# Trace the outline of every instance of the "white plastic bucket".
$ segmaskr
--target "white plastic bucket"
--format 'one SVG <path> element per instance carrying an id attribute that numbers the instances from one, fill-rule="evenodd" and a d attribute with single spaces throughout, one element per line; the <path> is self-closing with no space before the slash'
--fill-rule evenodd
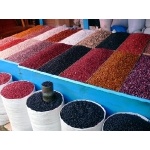
<path id="1" fill-rule="evenodd" d="M 60 105 L 56 108 L 52 110 L 48 111 L 40 112 L 41 111 L 36 111 L 32 109 L 27 106 L 27 109 L 31 123 L 33 130 L 34 131 L 59 131 L 61 130 L 60 117 L 59 118 L 60 111 L 62 108 L 64 104 L 64 98 L 62 94 L 60 92 L 56 91 L 54 91 L 60 94 L 61 94 L 62 98 L 62 102 L 61 105 Z M 34 93 L 40 92 L 43 91 L 41 90 Z M 34 95 L 33 93 L 32 95 Z"/>
<path id="2" fill-rule="evenodd" d="M 8 123 L 9 121 L 5 108 L 3 104 L 3 102 L 0 96 L 0 125 L 4 125 Z M 8 73 L 2 72 L 0 72 L 2 75 L 3 73 L 9 75 L 10 79 L 6 82 L 5 83 L 0 85 L 0 93 L 3 88 L 4 87 L 9 83 L 12 82 L 12 75 Z"/>
<path id="3" fill-rule="evenodd" d="M 99 104 L 89 100 L 80 99 L 82 100 L 78 99 L 80 100 L 76 100 L 68 103 L 64 105 L 60 113 L 61 126 L 61 130 L 64 131 L 100 131 L 102 130 L 102 126 L 105 119 L 106 113 L 105 109 Z M 82 128 L 77 128 L 70 125 L 67 125 L 69 124 L 65 122 L 61 116 L 61 113 L 63 109 L 67 109 L 65 108 L 68 104 L 69 105 L 73 103 L 80 102 L 78 101 L 82 101 L 92 103 L 93 105 L 97 105 L 101 110 L 102 108 L 103 114 L 103 119 L 99 122 L 93 126 L 92 127 Z M 77 119 L 75 116 L 71 119 L 75 119 L 75 120 Z M 95 117 L 93 116 L 92 116 L 90 117 Z"/>
<path id="4" fill-rule="evenodd" d="M 15 99 L 13 99 L 7 98 L 2 95 L 2 90 L 1 93 L 1 97 L 9 119 L 12 129 L 12 131 L 31 131 L 32 129 L 32 128 L 29 117 L 27 112 L 26 103 L 28 97 L 35 91 L 35 87 L 34 86 L 31 82 L 27 81 L 25 81 L 32 84 L 34 88 L 33 88 L 32 92 L 25 96 L 21 98 Z M 6 85 L 5 87 L 16 82 L 22 82 L 20 81 L 15 81 L 13 82 L 12 82 Z"/>
<path id="5" fill-rule="evenodd" d="M 144 121 L 149 122 L 149 120 L 145 117 L 137 113 L 129 112 L 118 112 L 116 113 L 115 113 L 109 116 L 104 122 L 102 129 L 103 131 L 107 131 L 107 130 L 104 129 L 106 124 L 109 119 L 119 114 L 127 114 L 137 116 L 144 120 Z M 113 131 L 114 130 L 109 130 L 109 131 Z M 113 124 L 112 123 L 112 125 L 113 125 Z M 126 126 L 126 125 L 125 124 L 125 126 Z M 118 131 L 119 131 L 119 130 L 118 129 Z"/>

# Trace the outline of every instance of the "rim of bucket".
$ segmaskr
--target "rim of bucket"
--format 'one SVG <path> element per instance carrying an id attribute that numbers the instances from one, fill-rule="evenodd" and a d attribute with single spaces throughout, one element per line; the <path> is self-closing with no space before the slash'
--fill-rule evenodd
<path id="1" fill-rule="evenodd" d="M 148 122 L 150 121 L 149 119 L 142 115 L 137 113 L 131 112 L 118 112 L 116 113 L 115 113 L 109 116 L 104 122 L 102 126 L 102 130 L 103 131 L 104 131 L 106 130 L 103 130 L 104 128 L 105 122 L 110 118 L 116 115 L 120 114 L 124 114 L 135 115 Z"/>
<path id="2" fill-rule="evenodd" d="M 9 73 L 4 72 L 0 72 L 0 74 L 6 74 L 10 76 L 10 79 L 6 82 L 2 84 L 0 84 L 0 86 L 4 86 L 5 84 L 9 84 L 12 80 L 12 75 Z"/>
<path id="3" fill-rule="evenodd" d="M 106 115 L 106 111 L 102 105 L 98 103 L 91 100 L 83 99 L 77 99 L 72 101 L 71 101 L 65 104 L 62 108 L 59 114 L 61 120 L 63 121 L 65 121 L 61 118 L 60 113 L 61 113 L 63 108 L 71 103 L 73 103 L 79 101 L 83 101 L 90 102 L 97 105 L 103 110 L 104 114 L 103 119 L 99 122 L 93 127 L 83 128 L 84 129 L 86 129 L 93 128 L 104 120 L 105 120 Z M 76 128 L 71 126 L 66 123 L 67 125 L 73 128 L 77 129 L 81 129 L 82 128 Z M 66 122 L 64 122 L 64 123 L 65 123 Z"/>
<path id="4" fill-rule="evenodd" d="M 13 98 L 7 98 L 3 96 L 1 92 L 2 90 L 0 92 L 1 97 L 5 98 L 3 99 L 12 100 L 18 100 L 23 99 L 27 97 L 35 91 L 35 86 L 32 82 L 25 80 L 17 80 L 19 81 L 14 81 L 7 84 L 6 86 L 7 86 L 16 82 L 24 81 L 27 82 L 31 83 L 33 85 L 33 89 L 29 94 L 25 96 L 20 98 L 16 98 L 12 99 Z"/>
<path id="5" fill-rule="evenodd" d="M 53 111 L 59 108 L 59 107 L 61 107 L 61 105 L 63 105 L 64 104 L 64 97 L 63 94 L 58 91 L 54 90 L 55 92 L 59 93 L 62 96 L 62 103 L 58 107 L 54 108 L 55 109 L 49 110 L 49 111 L 44 111 L 45 112 Z M 34 93 L 31 94 L 29 97 L 37 93 L 42 92 L 42 90 L 35 91 Z M 32 111 L 35 111 L 35 110 L 32 109 L 26 105 L 28 109 L 32 110 Z M 36 111 L 36 112 L 38 112 L 38 113 L 44 113 L 39 111 Z M 27 102 L 26 102 L 27 103 Z M 63 107 L 63 106 L 62 106 Z"/>

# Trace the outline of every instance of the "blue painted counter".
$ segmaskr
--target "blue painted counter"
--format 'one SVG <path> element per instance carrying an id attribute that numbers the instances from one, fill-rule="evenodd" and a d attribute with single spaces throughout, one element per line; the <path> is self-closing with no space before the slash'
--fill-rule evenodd
<path id="1" fill-rule="evenodd" d="M 30 81 L 35 84 L 36 90 L 40 90 L 41 88 L 41 83 L 48 80 L 53 82 L 54 84 L 54 89 L 61 92 L 64 96 L 66 102 L 71 101 L 78 99 L 85 99 L 92 100 L 100 104 L 106 109 L 107 115 L 110 115 L 117 112 L 124 112 L 126 111 L 131 112 L 138 113 L 150 119 L 150 100 L 144 99 L 129 95 L 121 93 L 106 89 L 87 84 L 76 81 L 61 77 L 38 71 L 31 69 L 25 67 L 19 66 L 15 63 L 13 63 L 9 61 L 4 60 L 0 60 L 0 72 L 7 72 L 12 74 L 14 79 L 17 80 L 26 80 Z"/>

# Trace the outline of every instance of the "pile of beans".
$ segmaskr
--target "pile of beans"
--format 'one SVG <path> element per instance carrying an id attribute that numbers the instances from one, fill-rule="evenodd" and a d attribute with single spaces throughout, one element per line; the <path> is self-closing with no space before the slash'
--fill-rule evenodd
<path id="1" fill-rule="evenodd" d="M 51 46 L 52 44 L 49 42 L 44 41 L 40 41 L 40 42 L 29 47 L 17 53 L 14 53 L 16 54 L 9 56 L 11 57 L 5 58 L 8 60 L 13 61 L 17 63 L 20 63 L 31 57 L 36 54 L 42 50 L 44 50 L 46 48 Z"/>
<path id="2" fill-rule="evenodd" d="M 142 53 L 144 50 L 144 49 L 148 43 L 148 42 L 150 39 L 150 35 L 146 34 L 138 33 L 133 33 L 135 34 L 130 34 L 128 38 L 123 42 L 117 50 L 127 52 L 131 52 L 129 53 L 135 54 L 137 55 Z"/>
<path id="3" fill-rule="evenodd" d="M 101 107 L 94 103 L 89 101 L 86 101 L 82 100 L 84 101 L 74 101 L 70 103 L 69 103 L 63 107 L 60 113 L 60 116 L 61 118 L 66 124 L 71 126 L 71 127 L 83 129 L 84 128 L 88 128 L 96 126 L 97 124 L 103 120 L 105 116 L 104 111 Z"/>
<path id="4" fill-rule="evenodd" d="M 100 29 L 101 30 L 98 30 L 92 34 L 90 35 L 89 36 L 78 43 L 76 44 L 78 45 L 82 45 L 90 48 L 94 48 L 101 42 L 108 37 L 111 33 L 111 32 Z"/>
<path id="5" fill-rule="evenodd" d="M 85 38 L 89 36 L 90 35 L 96 31 L 94 30 L 82 30 L 80 31 L 79 31 L 76 33 L 68 37 L 63 40 L 60 41 L 60 43 L 70 44 L 71 45 L 75 45 Z"/>
<path id="6" fill-rule="evenodd" d="M 105 88 L 118 91 L 120 88 L 122 84 L 134 66 L 137 61 L 139 57 L 139 56 L 131 54 L 132 53 L 125 53 L 121 51 L 115 51 L 103 64 L 103 65 L 99 67 L 97 71 L 87 80 L 87 83 L 91 84 Z"/>
<path id="7" fill-rule="evenodd" d="M 33 33 L 38 31 L 43 28 L 44 28 L 44 26 L 39 25 L 35 26 L 26 30 L 21 32 L 14 35 L 12 36 L 18 38 L 23 38 L 28 35 L 30 34 L 34 34 Z"/>
<path id="8" fill-rule="evenodd" d="M 113 52 L 113 51 L 106 49 L 100 48 L 96 48 L 94 49 L 93 49 L 76 62 L 61 73 L 60 76 L 68 78 L 79 81 L 84 82 L 89 79 L 92 74 L 97 70 L 100 65 L 108 59 Z"/>
<path id="9" fill-rule="evenodd" d="M 58 75 L 67 68 L 82 57 L 83 56 L 90 51 L 90 48 L 88 48 L 84 46 L 73 46 L 73 47 L 69 49 L 65 52 L 60 55 L 59 55 L 50 61 L 48 62 L 40 68 L 37 70 L 44 72 L 46 72 L 52 74 Z"/>
<path id="10" fill-rule="evenodd" d="M 48 31 L 46 31 L 46 32 L 35 37 L 33 39 L 41 41 L 43 41 L 56 34 L 60 32 L 68 29 L 67 27 L 63 26 L 60 26 L 56 27 Z"/>
<path id="11" fill-rule="evenodd" d="M 150 43 L 149 41 L 144 51 L 144 53 L 149 54 L 150 54 Z"/>
<path id="12" fill-rule="evenodd" d="M 0 51 L 6 50 L 5 49 L 15 45 L 19 43 L 24 41 L 26 39 L 14 39 L 14 40 L 6 43 L 2 45 L 0 45 Z"/>
<path id="13" fill-rule="evenodd" d="M 7 83 L 11 78 L 11 76 L 9 74 L 5 73 L 0 73 L 0 85 Z"/>
<path id="14" fill-rule="evenodd" d="M 71 45 L 67 45 L 62 43 L 58 43 L 54 44 L 51 46 L 39 52 L 35 55 L 25 60 L 25 61 L 19 64 L 22 66 L 23 66 L 34 69 L 37 69 L 50 60 L 58 55 L 59 55 L 67 50 L 72 47 Z"/>
<path id="15" fill-rule="evenodd" d="M 79 31 L 79 29 L 68 29 L 64 31 L 59 32 L 61 33 L 56 34 L 51 37 L 48 38 L 47 41 L 54 42 L 58 42 L 73 34 Z"/>
<path id="16" fill-rule="evenodd" d="M 137 115 L 129 114 L 125 114 L 119 113 L 114 115 L 113 115 L 108 118 L 104 123 L 103 130 L 106 131 L 150 131 L 150 122 L 149 122 L 146 120 L 145 120 L 139 116 Z"/>
<path id="17" fill-rule="evenodd" d="M 111 34 L 97 46 L 95 47 L 98 48 L 104 48 L 108 49 L 115 50 L 124 42 L 127 37 L 128 39 L 129 33 L 117 32 L 118 33 L 113 33 Z"/>
<path id="18" fill-rule="evenodd" d="M 39 42 L 40 41 L 32 40 L 34 39 L 30 39 L 26 40 L 9 48 L 6 49 L 0 52 L 0 58 L 3 58 L 4 59 L 12 55 L 25 49 Z"/>
<path id="19" fill-rule="evenodd" d="M 30 34 L 28 34 L 22 38 L 24 38 L 27 39 L 35 37 L 43 33 L 52 29 L 53 29 L 53 27 L 47 26 L 42 26 L 44 27 L 40 29 L 35 32 L 34 32 Z"/>
<path id="20" fill-rule="evenodd" d="M 61 94 L 55 91 L 54 92 L 54 100 L 50 102 L 47 102 L 43 101 L 42 92 L 37 92 L 30 96 L 27 100 L 27 106 L 33 110 L 41 112 L 53 110 L 54 109 L 61 105 L 63 101 L 62 96 Z"/>
<path id="21" fill-rule="evenodd" d="M 10 36 L 5 38 L 0 40 L 0 45 L 3 45 L 7 43 L 8 41 L 8 43 L 14 40 L 19 39 L 12 36 Z"/>
<path id="22" fill-rule="evenodd" d="M 5 86 L 1 91 L 1 95 L 6 98 L 9 99 L 17 99 L 22 98 L 28 95 L 34 90 L 34 86 L 31 82 L 25 81 L 17 81 L 13 82 Z"/>
<path id="23" fill-rule="evenodd" d="M 139 60 L 136 64 L 134 68 L 123 84 L 120 90 L 120 92 L 121 92 L 136 96 L 143 98 L 150 99 L 150 56 L 142 55 Z"/>

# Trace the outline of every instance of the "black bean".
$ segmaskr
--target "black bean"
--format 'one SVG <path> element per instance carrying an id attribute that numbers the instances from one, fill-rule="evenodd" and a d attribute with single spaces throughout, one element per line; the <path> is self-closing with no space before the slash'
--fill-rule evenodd
<path id="1" fill-rule="evenodd" d="M 88 48 L 84 46 L 73 46 L 73 47 L 69 49 L 63 53 L 58 56 L 54 58 L 50 61 L 38 69 L 39 71 L 46 72 L 52 74 L 58 75 L 67 68 L 83 56 L 90 51 L 90 48 Z"/>
<path id="2" fill-rule="evenodd" d="M 79 128 L 83 129 L 84 128 L 94 127 L 96 125 L 104 119 L 104 112 L 102 108 L 96 104 L 92 102 L 86 101 L 74 101 L 70 103 L 69 103 L 63 107 L 60 113 L 61 118 L 64 122 L 72 127 Z"/>
<path id="3" fill-rule="evenodd" d="M 150 122 L 147 121 L 136 115 L 130 114 L 119 114 L 121 113 L 113 115 L 107 119 L 104 123 L 103 130 L 106 131 L 150 131 Z"/>
<path id="4" fill-rule="evenodd" d="M 59 93 L 55 91 L 54 92 L 54 101 L 48 102 L 43 101 L 42 94 L 42 92 L 39 92 L 35 93 L 28 98 L 27 101 L 27 107 L 31 108 L 33 110 L 41 112 L 48 111 L 52 110 L 58 107 L 62 104 L 63 98 L 62 100 L 62 95 Z"/>
<path id="5" fill-rule="evenodd" d="M 125 40 L 129 35 L 129 33 L 117 32 L 118 33 L 113 33 L 104 40 L 98 45 L 97 44 L 96 48 L 104 48 L 112 50 L 116 50 Z"/>

